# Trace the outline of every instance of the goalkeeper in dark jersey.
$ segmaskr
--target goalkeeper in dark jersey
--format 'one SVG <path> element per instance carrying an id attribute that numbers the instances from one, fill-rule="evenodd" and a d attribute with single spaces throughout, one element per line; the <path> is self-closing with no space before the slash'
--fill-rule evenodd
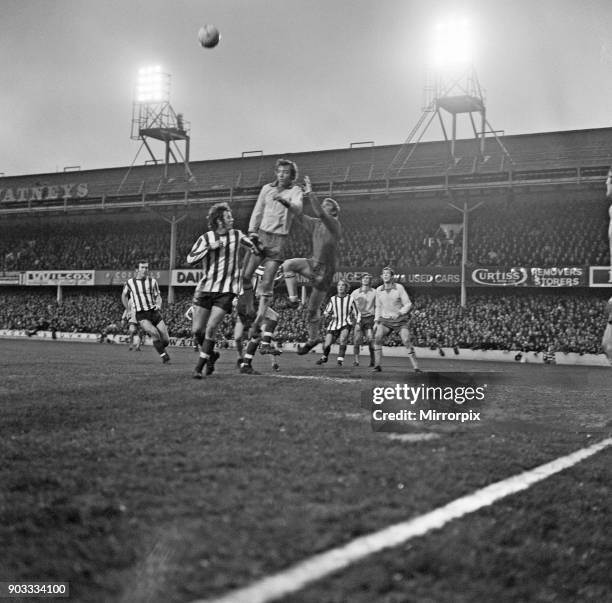
<path id="1" fill-rule="evenodd" d="M 308 302 L 307 311 L 308 331 L 309 341 L 304 345 L 298 347 L 298 354 L 306 354 L 320 342 L 321 306 L 328 289 L 332 284 L 337 262 L 339 244 L 342 234 L 342 230 L 338 217 L 340 209 L 338 204 L 333 198 L 325 198 L 321 203 L 312 189 L 312 185 L 309 176 L 304 177 L 304 193 L 310 200 L 311 207 L 316 217 L 311 217 L 303 214 L 297 219 L 312 236 L 312 243 L 313 249 L 311 258 L 294 258 L 285 261 L 282 265 L 288 292 L 290 304 L 294 307 L 299 306 L 297 291 L 296 273 L 310 280 L 312 289 Z"/>

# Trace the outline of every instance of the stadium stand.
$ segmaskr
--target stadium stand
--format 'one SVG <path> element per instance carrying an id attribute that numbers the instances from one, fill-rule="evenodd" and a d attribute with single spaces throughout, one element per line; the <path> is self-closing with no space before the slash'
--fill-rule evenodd
<path id="1" fill-rule="evenodd" d="M 500 137 L 512 158 L 511 162 L 494 140 L 488 139 L 484 156 L 478 155 L 475 140 L 457 141 L 458 161 L 450 162 L 446 142 L 419 143 L 408 163 L 390 179 L 385 171 L 399 147 L 357 143 L 351 148 L 289 154 L 299 165 L 301 175 L 310 175 L 320 196 L 332 195 L 340 201 L 344 235 L 341 244 L 342 267 L 365 270 L 390 264 L 396 267 L 457 266 L 461 258 L 461 231 L 447 229 L 463 220 L 456 208 L 478 205 L 469 219 L 468 266 L 607 266 L 610 262 L 607 234 L 607 203 L 603 194 L 603 177 L 612 159 L 612 128 L 589 130 Z M 0 178 L 0 271 L 92 269 L 126 270 L 145 257 L 153 270 L 168 270 L 170 253 L 170 229 L 163 217 L 188 216 L 177 228 L 176 267 L 183 268 L 188 250 L 206 226 L 206 213 L 212 202 L 229 201 L 238 227 L 244 229 L 261 184 L 271 179 L 276 157 L 255 152 L 241 157 L 191 163 L 191 179 L 181 164 L 170 165 L 167 178 L 162 178 L 159 164 Z M 581 287 L 573 290 L 471 292 L 467 309 L 459 313 L 456 293 L 441 295 L 422 289 L 415 292 L 419 314 L 412 320 L 418 345 L 430 347 L 461 347 L 598 353 L 601 328 L 602 294 Z M 62 305 L 57 305 L 53 288 L 25 289 L 2 285 L 1 328 L 34 329 L 45 325 L 54 329 L 101 333 L 120 318 L 121 310 L 117 290 L 96 288 L 87 292 L 65 289 Z M 176 302 L 164 310 L 173 336 L 188 337 L 190 329 L 183 316 L 191 295 L 179 290 Z M 279 341 L 303 341 L 306 331 L 303 315 L 282 307 Z M 311 238 L 298 226 L 291 239 L 290 256 L 308 256 Z M 229 324 L 223 328 L 231 337 Z"/>
<path id="2" fill-rule="evenodd" d="M 478 350 L 516 350 L 524 352 L 569 352 L 598 354 L 600 348 L 601 332 L 605 301 L 604 297 L 585 293 L 547 293 L 515 290 L 509 293 L 476 294 L 471 296 L 467 308 L 461 310 L 457 294 L 413 294 L 415 305 L 412 326 L 416 346 L 435 349 L 457 347 Z M 123 311 L 118 290 L 103 290 L 84 293 L 67 289 L 61 304 L 56 303 L 55 291 L 46 289 L 34 292 L 17 289 L 0 291 L 0 329 L 22 329 L 32 332 L 43 330 L 102 334 L 108 332 L 110 325 L 115 325 L 117 332 L 128 332 L 120 322 Z M 275 339 L 281 343 L 305 341 L 308 335 L 304 311 L 286 308 L 282 298 L 276 303 L 281 317 Z M 191 337 L 190 325 L 184 315 L 191 302 L 191 292 L 180 292 L 174 304 L 165 307 L 162 311 L 172 337 Z M 220 329 L 220 345 L 232 338 L 232 320 L 228 316 Z M 392 337 L 387 345 L 401 345 L 398 337 Z"/>

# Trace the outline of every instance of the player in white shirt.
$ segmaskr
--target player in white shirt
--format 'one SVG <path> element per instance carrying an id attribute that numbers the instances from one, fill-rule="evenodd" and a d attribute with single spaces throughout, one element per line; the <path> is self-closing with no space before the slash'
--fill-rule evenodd
<path id="1" fill-rule="evenodd" d="M 383 284 L 376 289 L 375 324 L 374 336 L 375 340 L 374 352 L 375 356 L 375 365 L 372 371 L 381 372 L 382 346 L 385 337 L 393 331 L 398 331 L 403 344 L 407 349 L 410 362 L 415 372 L 422 372 L 419 368 L 410 336 L 409 327 L 409 312 L 413 304 L 403 286 L 399 283 L 394 282 L 394 271 L 389 267 L 384 267 L 382 273 Z"/>
<path id="2" fill-rule="evenodd" d="M 252 212 L 248 229 L 249 235 L 261 254 L 261 257 L 251 257 L 246 260 L 242 274 L 243 292 L 239 299 L 239 310 L 248 316 L 254 314 L 254 294 L 251 280 L 258 265 L 263 264 L 264 272 L 261 279 L 258 311 L 251 328 L 255 333 L 260 329 L 266 309 L 272 302 L 274 279 L 279 267 L 285 259 L 291 229 L 294 219 L 302 213 L 303 205 L 303 191 L 296 183 L 298 175 L 297 165 L 289 159 L 278 159 L 275 166 L 275 181 L 263 186 Z"/>
<path id="3" fill-rule="evenodd" d="M 375 313 L 376 292 L 371 286 L 371 275 L 366 273 L 361 277 L 361 286 L 350 294 L 360 313 L 360 321 L 355 325 L 354 334 L 354 359 L 353 366 L 359 366 L 360 345 L 364 342 L 364 338 L 367 338 L 370 355 L 370 367 L 374 367 L 374 339 L 373 332 Z"/>

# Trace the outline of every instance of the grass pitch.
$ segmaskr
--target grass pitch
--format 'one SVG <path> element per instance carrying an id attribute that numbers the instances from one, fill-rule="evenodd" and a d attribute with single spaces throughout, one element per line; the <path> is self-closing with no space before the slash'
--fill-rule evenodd
<path id="1" fill-rule="evenodd" d="M 300 357 L 287 353 L 280 357 L 281 373 L 271 373 L 267 358 L 257 358 L 258 377 L 237 374 L 234 352 L 225 351 L 214 375 L 201 381 L 190 379 L 196 355 L 188 349 L 172 349 L 172 365 L 163 366 L 151 348 L 129 353 L 126 346 L 2 340 L 0 344 L 2 415 L 0 446 L 2 451 L 0 523 L 0 581 L 70 581 L 72 601 L 179 602 L 219 596 L 354 538 L 425 513 L 482 487 L 610 437 L 612 370 L 605 368 L 476 363 L 447 360 L 423 362 L 424 370 L 471 370 L 500 372 L 504 378 L 490 385 L 478 424 L 416 423 L 404 428 L 404 439 L 372 430 L 364 400 L 374 384 L 366 367 L 315 366 L 316 355 Z M 612 531 L 608 477 L 612 454 L 609 449 L 528 489 L 397 548 L 373 556 L 285 599 L 298 602 L 511 601 L 602 601 L 611 599 Z M 406 377 L 405 360 L 385 359 L 384 380 L 400 382 Z"/>

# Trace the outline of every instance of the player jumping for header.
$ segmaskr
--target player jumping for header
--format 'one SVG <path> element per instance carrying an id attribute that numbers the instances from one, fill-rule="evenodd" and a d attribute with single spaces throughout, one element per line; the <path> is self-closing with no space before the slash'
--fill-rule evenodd
<path id="1" fill-rule="evenodd" d="M 308 278 L 312 287 L 307 306 L 308 342 L 304 345 L 298 347 L 298 355 L 306 354 L 320 342 L 321 306 L 327 291 L 333 282 L 342 230 L 338 217 L 340 209 L 338 204 L 333 198 L 325 198 L 321 203 L 313 191 L 310 177 L 304 176 L 304 194 L 308 196 L 313 211 L 316 217 L 312 217 L 304 215 L 300 216 L 300 222 L 312 236 L 312 258 L 294 258 L 283 262 L 283 269 L 290 302 L 295 308 L 298 304 L 296 273 Z"/>

